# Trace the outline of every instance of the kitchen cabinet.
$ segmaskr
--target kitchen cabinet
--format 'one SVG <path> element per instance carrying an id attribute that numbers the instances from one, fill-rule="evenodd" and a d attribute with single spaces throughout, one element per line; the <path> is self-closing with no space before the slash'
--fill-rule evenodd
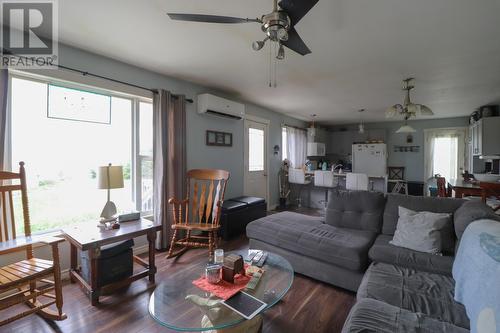
<path id="1" fill-rule="evenodd" d="M 500 154 L 500 117 L 489 117 L 487 118 L 483 118 L 470 126 L 469 131 L 469 137 L 472 153 L 473 156 L 486 155 L 495 155 Z"/>

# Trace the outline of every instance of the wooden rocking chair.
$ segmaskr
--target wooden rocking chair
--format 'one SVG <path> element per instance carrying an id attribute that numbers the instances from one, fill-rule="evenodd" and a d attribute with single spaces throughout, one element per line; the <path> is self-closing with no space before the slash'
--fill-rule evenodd
<path id="1" fill-rule="evenodd" d="M 19 162 L 20 168 L 19 173 L 0 171 L 0 255 L 26 250 L 26 259 L 0 268 L 0 308 L 0 312 L 17 304 L 24 303 L 31 308 L 6 318 L 2 315 L 0 321 L 1 326 L 36 312 L 44 318 L 51 320 L 63 320 L 67 317 L 62 311 L 63 302 L 58 247 L 58 243 L 65 240 L 59 238 L 43 236 L 32 237 L 30 223 L 24 162 Z M 13 199 L 13 195 L 16 191 L 20 192 L 23 210 L 24 228 L 24 236 L 16 237 L 16 230 Z M 35 258 L 33 254 L 33 247 L 40 244 L 52 246 L 52 261 Z M 53 304 L 57 307 L 56 311 L 48 308 Z M 18 180 L 20 184 L 11 184 Z M 41 297 L 46 303 L 40 302 Z M 52 276 L 53 280 L 46 279 Z"/>
<path id="2" fill-rule="evenodd" d="M 169 198 L 169 204 L 173 205 L 173 214 L 174 224 L 172 225 L 173 233 L 171 242 L 167 257 L 168 258 L 179 256 L 190 248 L 205 247 L 209 247 L 209 257 L 213 256 L 214 247 L 217 246 L 220 215 L 227 182 L 229 178 L 229 172 L 224 170 L 196 169 L 188 171 L 187 176 L 187 198 L 183 200 L 179 200 L 175 198 Z M 180 231 L 183 232 L 183 237 L 177 240 Z M 177 246 L 182 246 L 177 250 L 173 249 Z M 197 233 L 194 236 L 193 231 Z"/>

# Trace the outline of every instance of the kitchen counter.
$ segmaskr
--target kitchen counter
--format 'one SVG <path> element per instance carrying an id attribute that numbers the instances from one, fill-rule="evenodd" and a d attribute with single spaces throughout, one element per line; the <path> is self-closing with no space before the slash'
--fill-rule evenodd
<path id="1" fill-rule="evenodd" d="M 334 187 L 314 186 L 314 171 L 306 171 L 306 175 L 310 176 L 311 182 L 310 184 L 304 185 L 291 184 L 292 192 L 290 197 L 291 203 L 295 203 L 296 197 L 300 192 L 301 202 L 304 207 L 324 209 L 326 200 L 328 199 L 328 193 L 330 190 L 341 189 L 346 189 L 346 175 L 351 172 L 344 172 L 340 173 L 331 171 L 315 170 L 317 171 L 328 172 L 332 172 L 334 177 Z M 387 192 L 387 176 L 369 176 L 370 183 L 374 191 L 385 193 Z M 299 192 L 299 186 L 301 187 Z"/>
<path id="2" fill-rule="evenodd" d="M 336 172 L 333 172 L 334 177 L 346 177 L 347 174 L 353 172 L 344 172 L 340 173 Z M 375 178 L 384 179 L 388 176 L 380 176 L 368 175 L 368 178 Z M 312 171 L 306 171 L 305 173 L 308 175 L 314 175 L 315 171 L 322 171 L 324 170 L 316 170 Z M 329 170 L 324 171 L 326 172 Z M 331 170 L 330 172 L 332 172 Z"/>

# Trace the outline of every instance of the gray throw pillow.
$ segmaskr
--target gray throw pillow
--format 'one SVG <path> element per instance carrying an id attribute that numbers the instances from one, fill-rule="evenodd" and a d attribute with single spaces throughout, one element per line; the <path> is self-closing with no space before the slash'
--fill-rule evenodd
<path id="1" fill-rule="evenodd" d="M 418 212 L 399 206 L 399 217 L 395 233 L 393 239 L 389 244 L 422 252 L 434 254 L 441 254 L 442 249 L 441 234 L 441 230 L 449 223 L 451 223 L 451 214 L 426 212 Z"/>

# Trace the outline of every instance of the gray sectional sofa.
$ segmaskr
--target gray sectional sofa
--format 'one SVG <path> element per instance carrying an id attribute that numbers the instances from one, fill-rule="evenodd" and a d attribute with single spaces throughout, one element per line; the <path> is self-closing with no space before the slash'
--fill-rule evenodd
<path id="1" fill-rule="evenodd" d="M 391 194 L 387 195 L 374 192 L 332 191 L 325 218 L 315 217 L 289 212 L 273 214 L 250 223 L 247 227 L 247 235 L 250 240 L 250 247 L 271 251 L 281 255 L 289 260 L 296 272 L 352 291 L 357 291 L 357 301 L 345 323 L 343 332 L 468 332 L 469 322 L 464 307 L 453 299 L 454 282 L 451 276 L 454 255 L 463 232 L 469 223 L 482 218 L 499 219 L 488 207 L 479 201 L 467 201 L 459 199 L 417 197 Z M 414 210 L 453 214 L 453 221 L 440 231 L 444 255 L 434 255 L 389 245 L 397 226 L 399 206 Z"/>

